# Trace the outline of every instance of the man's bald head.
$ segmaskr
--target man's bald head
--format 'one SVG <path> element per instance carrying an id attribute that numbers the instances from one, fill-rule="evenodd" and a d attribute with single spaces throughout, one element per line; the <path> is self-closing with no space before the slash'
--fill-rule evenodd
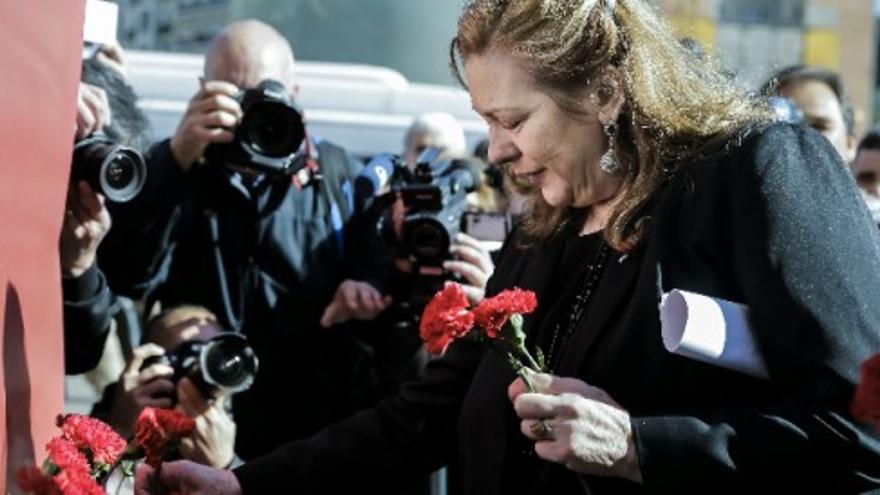
<path id="1" fill-rule="evenodd" d="M 292 95 L 296 93 L 294 78 L 294 56 L 291 46 L 283 36 L 273 28 L 259 21 L 247 20 L 231 24 L 211 42 L 205 57 L 204 75 L 207 80 L 222 80 L 230 82 L 241 88 L 252 88 L 264 79 L 274 79 L 284 83 Z"/>

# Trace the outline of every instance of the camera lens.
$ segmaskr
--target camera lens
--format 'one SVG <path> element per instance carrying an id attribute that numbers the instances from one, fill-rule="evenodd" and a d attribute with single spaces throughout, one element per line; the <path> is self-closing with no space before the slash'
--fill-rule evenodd
<path id="1" fill-rule="evenodd" d="M 409 226 L 408 238 L 411 252 L 420 259 L 429 260 L 437 260 L 444 256 L 447 252 L 450 243 L 448 235 L 443 225 L 436 221 L 429 218 L 422 218 L 411 223 Z"/>
<path id="2" fill-rule="evenodd" d="M 77 143 L 74 147 L 73 163 L 71 176 L 73 180 L 87 180 L 94 190 L 104 195 L 108 200 L 119 203 L 128 201 L 134 198 L 142 189 L 146 179 L 146 166 L 140 154 L 129 148 L 116 144 L 103 135 L 93 135 Z"/>
<path id="3" fill-rule="evenodd" d="M 270 101 L 266 101 L 256 104 L 248 111 L 242 124 L 242 131 L 243 143 L 251 148 L 253 152 L 270 157 L 285 157 L 293 154 L 298 150 L 305 136 L 302 120 L 295 110 L 286 105 Z"/>
<path id="4" fill-rule="evenodd" d="M 235 334 L 224 334 L 209 341 L 202 352 L 201 359 L 201 368 L 204 374 L 205 381 L 229 392 L 236 392 L 248 389 L 252 383 L 257 370 L 258 362 L 256 356 L 243 337 Z"/>

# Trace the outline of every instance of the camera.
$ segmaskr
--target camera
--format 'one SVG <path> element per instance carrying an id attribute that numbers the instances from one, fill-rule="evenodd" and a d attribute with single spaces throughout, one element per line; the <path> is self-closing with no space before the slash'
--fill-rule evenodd
<path id="1" fill-rule="evenodd" d="M 480 187 L 480 178 L 476 169 L 467 159 L 440 160 L 441 149 L 428 148 L 420 156 L 414 169 L 410 171 L 398 156 L 385 154 L 374 157 L 355 181 L 355 192 L 358 197 L 358 203 L 372 210 L 386 213 L 392 203 L 398 198 L 402 200 L 405 210 L 402 226 L 402 235 L 398 237 L 393 231 L 390 215 L 380 217 L 379 230 L 384 236 L 394 235 L 393 242 L 397 256 L 411 258 L 419 267 L 430 266 L 439 267 L 449 254 L 449 250 L 456 234 L 461 231 L 462 218 L 467 210 L 466 195 Z M 389 192 L 371 200 L 370 196 L 386 185 L 390 186 Z"/>
<path id="2" fill-rule="evenodd" d="M 184 342 L 162 356 L 156 356 L 146 359 L 141 369 L 157 363 L 166 364 L 174 369 L 173 380 L 175 384 L 181 377 L 188 377 L 205 397 L 216 397 L 220 395 L 228 395 L 249 389 L 253 382 L 258 368 L 258 358 L 243 335 L 231 332 L 224 332 L 206 341 L 195 340 Z"/>
<path id="3" fill-rule="evenodd" d="M 75 182 L 82 180 L 87 181 L 95 192 L 101 193 L 110 201 L 120 203 L 130 201 L 142 190 L 146 179 L 146 167 L 143 157 L 135 150 L 116 143 L 103 133 L 97 131 L 74 144 L 71 172 L 71 180 Z"/>
<path id="4" fill-rule="evenodd" d="M 226 143 L 213 143 L 206 149 L 206 157 L 213 161 L 243 166 L 272 175 L 293 175 L 304 164 L 302 160 L 297 160 L 298 154 L 306 135 L 302 111 L 282 83 L 268 79 L 261 82 L 254 88 L 241 91 L 236 97 L 243 111 L 243 116 L 241 122 L 236 129 L 233 141 Z"/>
<path id="5" fill-rule="evenodd" d="M 480 187 L 480 176 L 472 163 L 462 159 L 440 159 L 441 150 L 429 147 L 420 156 L 414 169 L 409 169 L 397 155 L 379 154 L 371 160 L 354 182 L 356 201 L 365 214 L 367 224 L 374 224 L 378 233 L 391 248 L 394 257 L 411 261 L 411 271 L 400 284 L 398 292 L 406 297 L 395 297 L 396 302 L 410 306 L 409 312 L 419 312 L 421 308 L 449 277 L 442 265 L 450 256 L 450 249 L 456 234 L 462 230 L 462 223 L 467 211 L 466 195 Z M 405 211 L 401 222 L 396 226 L 392 206 L 399 198 Z M 375 196 L 387 187 L 389 192 Z"/>

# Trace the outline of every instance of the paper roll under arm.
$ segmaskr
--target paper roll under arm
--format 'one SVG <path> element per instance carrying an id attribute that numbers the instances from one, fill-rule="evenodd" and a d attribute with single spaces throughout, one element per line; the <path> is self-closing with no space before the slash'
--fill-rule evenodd
<path id="1" fill-rule="evenodd" d="M 754 335 L 749 323 L 749 312 L 747 306 L 718 298 L 714 298 L 690 292 L 674 289 L 662 298 L 660 306 L 661 330 L 664 345 L 669 352 L 686 357 L 765 379 L 769 378 L 765 362 L 756 345 Z"/>

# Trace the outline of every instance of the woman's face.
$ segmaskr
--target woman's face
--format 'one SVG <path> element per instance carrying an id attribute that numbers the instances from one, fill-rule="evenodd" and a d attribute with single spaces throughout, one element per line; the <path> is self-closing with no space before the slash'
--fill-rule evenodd
<path id="1" fill-rule="evenodd" d="M 599 106 L 586 91 L 581 104 L 582 115 L 576 115 L 563 111 L 548 94 L 538 86 L 516 58 L 497 49 L 469 57 L 464 65 L 473 107 L 489 124 L 489 161 L 510 168 L 519 181 L 529 184 L 540 190 L 545 202 L 554 207 L 588 207 L 613 198 L 620 187 L 620 178 L 601 171 L 597 164 L 607 148 L 607 142 L 599 116 Z M 608 122 L 614 121 L 618 115 L 616 110 Z"/>

